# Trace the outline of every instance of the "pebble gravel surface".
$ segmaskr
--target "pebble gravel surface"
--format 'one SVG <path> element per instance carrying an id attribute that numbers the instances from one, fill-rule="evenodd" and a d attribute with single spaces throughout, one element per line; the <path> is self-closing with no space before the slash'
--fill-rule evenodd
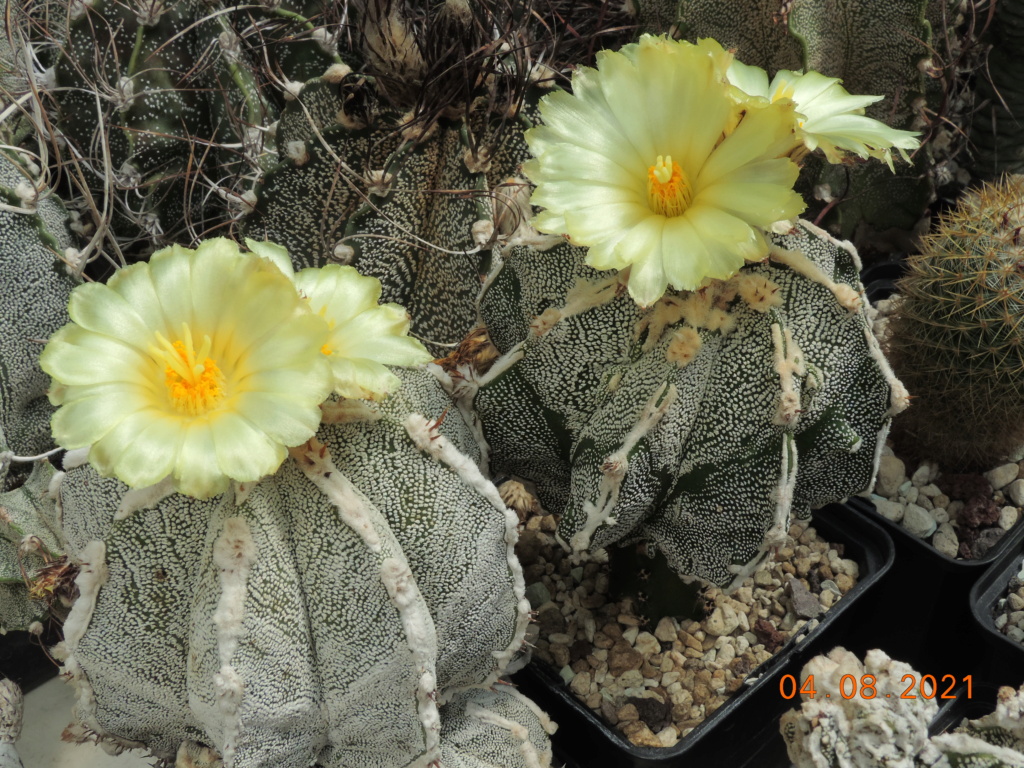
<path id="1" fill-rule="evenodd" d="M 631 600 L 610 600 L 607 558 L 601 552 L 576 558 L 563 551 L 554 538 L 555 518 L 548 514 L 527 518 L 517 550 L 524 567 L 528 597 L 536 616 L 531 642 L 535 645 L 534 658 L 557 669 L 575 696 L 619 730 L 636 746 L 673 747 L 742 686 L 744 679 L 802 629 L 815 627 L 823 614 L 857 583 L 859 564 L 843 557 L 842 547 L 824 542 L 806 522 L 793 525 L 774 562 L 754 574 L 729 596 L 713 587 L 703 593 L 708 612 L 702 622 L 665 617 L 652 627 L 634 611 Z"/>

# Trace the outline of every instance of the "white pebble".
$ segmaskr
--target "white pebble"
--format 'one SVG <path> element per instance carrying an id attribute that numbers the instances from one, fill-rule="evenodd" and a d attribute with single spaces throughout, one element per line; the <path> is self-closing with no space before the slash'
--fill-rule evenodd
<path id="1" fill-rule="evenodd" d="M 926 538 L 932 535 L 936 529 L 937 524 L 928 511 L 917 505 L 909 503 L 906 507 L 902 524 L 905 529 L 912 534 L 920 538 Z"/>
<path id="2" fill-rule="evenodd" d="M 1012 506 L 1005 506 L 1000 511 L 998 522 L 999 527 L 1006 531 L 1010 530 L 1019 520 L 1020 514 L 1017 508 Z"/>
<path id="3" fill-rule="evenodd" d="M 1018 471 L 1018 464 L 1011 462 L 995 468 L 983 474 L 990 482 L 994 489 L 999 490 L 1010 484 L 1012 482 L 1017 479 Z"/>
<path id="4" fill-rule="evenodd" d="M 940 507 L 930 510 L 931 515 L 937 524 L 947 523 L 949 519 L 948 511 Z"/>
<path id="5" fill-rule="evenodd" d="M 958 537 L 953 527 L 946 522 L 939 524 L 932 540 L 933 546 L 940 552 L 950 557 L 956 557 L 958 551 L 959 545 Z"/>
<path id="6" fill-rule="evenodd" d="M 1017 479 L 1012 482 L 1006 487 L 1005 492 L 1016 506 L 1024 506 L 1024 479 Z"/>

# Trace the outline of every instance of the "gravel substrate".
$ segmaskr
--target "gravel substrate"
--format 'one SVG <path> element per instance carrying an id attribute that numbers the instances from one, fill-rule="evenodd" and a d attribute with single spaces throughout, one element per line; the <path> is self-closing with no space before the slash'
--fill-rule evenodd
<path id="1" fill-rule="evenodd" d="M 887 445 L 883 452 L 874 491 L 870 496 L 877 512 L 915 536 L 931 543 L 940 552 L 956 559 L 975 559 L 983 557 L 1020 520 L 1024 503 L 1024 462 L 1007 462 L 984 473 L 945 474 L 932 462 L 924 462 L 908 476 L 906 464 Z"/>
<path id="2" fill-rule="evenodd" d="M 1016 642 L 1024 644 L 1024 566 L 1020 572 L 1009 581 L 1009 591 L 1006 597 L 999 599 L 996 604 L 995 619 L 995 627 L 1010 639 Z"/>
<path id="3" fill-rule="evenodd" d="M 712 587 L 704 594 L 709 613 L 701 622 L 664 618 L 653 628 L 635 614 L 631 600 L 610 601 L 607 558 L 600 555 L 570 557 L 554 541 L 555 519 L 551 515 L 528 517 L 517 549 L 526 575 L 527 595 L 536 614 L 534 657 L 555 667 L 577 697 L 638 746 L 671 747 L 725 702 L 742 684 L 744 679 L 806 625 L 817 626 L 819 616 L 855 585 L 860 571 L 857 562 L 843 558 L 842 548 L 821 540 L 805 522 L 793 525 L 772 566 L 762 569 L 729 596 Z"/>

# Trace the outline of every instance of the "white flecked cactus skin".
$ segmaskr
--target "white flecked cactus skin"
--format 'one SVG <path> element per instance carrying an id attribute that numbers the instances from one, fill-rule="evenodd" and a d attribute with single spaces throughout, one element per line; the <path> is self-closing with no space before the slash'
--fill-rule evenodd
<path id="1" fill-rule="evenodd" d="M 20 688 L 12 681 L 4 678 L 0 683 L 0 768 L 23 768 L 22 762 L 15 748 L 14 743 L 19 737 L 22 726 L 23 704 L 23 697 Z"/>
<path id="2" fill-rule="evenodd" d="M 3 322 L 0 328 L 0 429 L 7 445 L 0 450 L 11 450 L 22 456 L 34 455 L 53 447 L 48 424 L 54 409 L 45 396 L 51 381 L 39 368 L 38 359 L 43 340 L 68 321 L 67 303 L 71 290 L 78 282 L 59 259 L 72 244 L 68 224 L 68 214 L 59 199 L 41 185 L 30 162 L 20 162 L 0 152 L 0 201 L 11 207 L 0 211 L 0 300 Z"/>
<path id="3" fill-rule="evenodd" d="M 512 551 L 516 520 L 478 469 L 479 448 L 436 377 L 429 372 L 396 370 L 403 388 L 378 405 L 328 403 L 318 438 L 297 449 L 274 476 L 207 501 L 127 491 L 118 480 L 99 478 L 87 463 L 69 467 L 60 482 L 59 503 L 71 551 L 83 566 L 77 582 L 81 595 L 65 625 L 66 665 L 78 690 L 77 714 L 83 726 L 123 746 L 144 746 L 164 760 L 212 748 L 233 766 L 429 766 L 549 766 L 546 716 L 497 680 L 521 650 L 528 617 L 522 574 Z"/>
<path id="4" fill-rule="evenodd" d="M 39 184 L 36 167 L 24 157 L 0 153 L 0 200 L 8 207 L 0 211 L 0 414 L 0 631 L 23 629 L 47 615 L 43 602 L 29 599 L 22 570 L 30 574 L 43 562 L 43 556 L 60 556 L 59 525 L 46 511 L 53 508 L 42 503 L 52 471 L 46 464 L 31 469 L 24 463 L 11 464 L 11 456 L 33 456 L 53 447 L 48 424 L 54 409 L 45 395 L 50 382 L 37 363 L 43 340 L 67 321 L 67 298 L 77 282 L 60 258 L 71 243 L 67 213 L 60 201 Z"/>
<path id="5" fill-rule="evenodd" d="M 870 487 L 891 416 L 906 405 L 906 394 L 881 355 L 866 318 L 855 251 L 803 221 L 790 234 L 774 236 L 771 258 L 746 267 L 736 276 L 693 293 L 670 293 L 647 311 L 640 309 L 624 291 L 624 275 L 594 270 L 583 263 L 584 250 L 565 243 L 544 253 L 524 244 L 506 248 L 482 295 L 480 314 L 502 358 L 462 391 L 480 415 L 493 469 L 532 482 L 544 507 L 561 514 L 558 536 L 575 551 L 643 540 L 654 541 L 679 575 L 727 587 L 737 585 L 760 564 L 788 528 L 791 516 Z"/>

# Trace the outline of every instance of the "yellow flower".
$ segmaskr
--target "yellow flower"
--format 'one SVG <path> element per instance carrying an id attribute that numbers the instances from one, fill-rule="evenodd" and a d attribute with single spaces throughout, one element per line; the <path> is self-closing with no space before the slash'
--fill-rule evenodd
<path id="1" fill-rule="evenodd" d="M 794 118 L 790 101 L 738 103 L 725 75 L 732 57 L 711 39 L 694 44 L 645 35 L 635 44 L 597 54 L 597 69 L 581 68 L 573 74 L 573 93 L 554 92 L 540 102 L 544 123 L 525 134 L 534 158 L 523 167 L 537 187 L 531 202 L 546 209 L 535 217 L 534 226 L 546 233 L 567 235 L 573 242 L 590 247 L 586 262 L 597 269 L 631 269 L 627 287 L 640 305 L 652 305 L 670 285 L 683 290 L 697 289 L 707 278 L 729 278 L 748 260 L 762 259 L 769 250 L 762 229 L 799 213 L 805 205 L 792 188 L 799 169 L 785 154 L 793 148 Z"/>
<path id="2" fill-rule="evenodd" d="M 397 304 L 377 305 L 381 295 L 381 284 L 376 278 L 361 275 L 351 266 L 329 265 L 318 269 L 304 269 L 295 276 L 296 287 L 308 300 L 312 310 L 326 320 L 330 328 L 330 334 L 321 351 L 329 360 L 334 379 L 335 392 L 343 397 L 376 399 L 392 392 L 400 385 L 400 381 L 385 365 L 415 366 L 429 362 L 433 358 L 419 341 L 407 336 L 410 324 L 408 314 Z"/>
<path id="3" fill-rule="evenodd" d="M 149 262 L 122 268 L 107 284 L 89 283 L 74 289 L 69 304 L 70 323 L 53 334 L 41 356 L 42 368 L 55 379 L 50 398 L 60 407 L 51 421 L 55 440 L 66 449 L 90 446 L 89 460 L 101 475 L 117 477 L 133 488 L 154 485 L 170 475 L 178 491 L 202 499 L 224 491 L 231 481 L 254 481 L 277 470 L 290 448 L 314 436 L 320 422 L 319 405 L 331 391 L 331 373 L 319 349 L 327 341 L 328 327 L 300 298 L 289 278 L 272 262 L 241 250 L 230 240 L 216 239 L 204 242 L 194 251 L 176 245 L 154 254 Z"/>
<path id="4" fill-rule="evenodd" d="M 907 151 L 919 148 L 917 133 L 892 128 L 877 120 L 864 116 L 864 108 L 884 98 L 883 96 L 851 95 L 841 85 L 841 79 L 827 77 L 813 70 L 805 73 L 780 70 L 769 84 L 767 73 L 763 69 L 733 61 L 728 70 L 729 80 L 747 96 L 764 98 L 771 102 L 788 98 L 795 103 L 798 114 L 798 138 L 810 152 L 820 147 L 830 163 L 841 162 L 845 153 L 852 153 L 862 158 L 873 157 L 884 160 L 893 169 L 891 151 L 894 147 L 908 163 Z"/>

